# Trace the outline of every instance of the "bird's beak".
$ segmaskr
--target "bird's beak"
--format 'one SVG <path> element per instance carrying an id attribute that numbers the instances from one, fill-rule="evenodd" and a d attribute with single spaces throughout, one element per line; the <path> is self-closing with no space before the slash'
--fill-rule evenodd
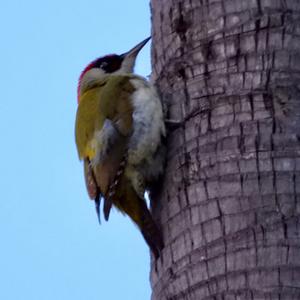
<path id="1" fill-rule="evenodd" d="M 152 37 L 149 37 L 147 38 L 135 46 L 130 50 L 127 52 L 121 55 L 121 56 L 123 59 L 123 61 L 121 67 L 122 72 L 128 73 L 132 73 L 133 71 L 136 59 L 137 56 L 139 52 L 146 44 L 151 38 Z"/>

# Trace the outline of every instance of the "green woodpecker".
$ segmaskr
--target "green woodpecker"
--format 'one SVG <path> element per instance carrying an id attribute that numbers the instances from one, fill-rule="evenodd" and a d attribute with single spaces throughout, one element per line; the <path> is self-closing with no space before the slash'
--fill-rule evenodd
<path id="1" fill-rule="evenodd" d="M 164 157 L 164 148 L 161 141 L 165 135 L 165 128 L 161 102 L 153 86 L 143 78 L 132 73 L 137 55 L 150 38 L 149 37 L 124 54 L 120 55 L 114 54 L 99 58 L 90 63 L 80 75 L 78 87 L 78 108 L 76 118 L 75 131 L 76 143 L 80 159 L 83 159 L 86 185 L 90 198 L 95 201 L 97 213 L 99 219 L 99 211 L 100 199 L 104 200 L 103 208 L 104 218 L 108 220 L 112 205 L 122 212 L 128 215 L 138 227 L 154 255 L 158 257 L 163 245 L 162 236 L 153 219 L 144 198 L 145 191 L 163 173 Z"/>

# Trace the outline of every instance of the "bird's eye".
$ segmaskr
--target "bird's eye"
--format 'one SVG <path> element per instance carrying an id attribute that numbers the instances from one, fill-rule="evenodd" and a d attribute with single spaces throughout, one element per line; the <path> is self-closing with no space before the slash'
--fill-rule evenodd
<path id="1" fill-rule="evenodd" d="M 106 62 L 102 62 L 100 65 L 101 70 L 102 69 L 105 69 L 108 65 L 108 63 Z"/>

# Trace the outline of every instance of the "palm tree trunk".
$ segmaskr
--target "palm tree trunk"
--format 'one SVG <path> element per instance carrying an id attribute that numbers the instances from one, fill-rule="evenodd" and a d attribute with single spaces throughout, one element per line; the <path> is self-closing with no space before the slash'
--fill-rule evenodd
<path id="1" fill-rule="evenodd" d="M 169 110 L 169 118 L 185 121 L 183 127 L 169 132 L 167 166 L 163 185 L 152 212 L 161 224 L 165 245 L 161 260 L 151 263 L 152 300 L 170 299 L 300 299 L 300 82 L 300 0 L 151 0 L 153 46 L 152 50 L 153 78 Z"/>

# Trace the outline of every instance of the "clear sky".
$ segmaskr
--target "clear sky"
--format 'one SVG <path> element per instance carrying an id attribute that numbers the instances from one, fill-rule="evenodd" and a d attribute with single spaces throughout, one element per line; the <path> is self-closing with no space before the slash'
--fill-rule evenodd
<path id="1" fill-rule="evenodd" d="M 123 53 L 150 34 L 149 0 L 73 1 L 54 0 L 40 1 L 11 0 L 0 2 L 0 75 L 1 97 L 0 101 L 1 159 L 0 185 L 1 189 L 0 214 L 0 299 L 11 300 L 102 300 L 106 299 L 141 300 L 150 298 L 149 269 L 149 253 L 142 236 L 128 218 L 115 211 L 111 215 L 110 221 L 99 226 L 93 203 L 89 200 L 85 190 L 82 167 L 78 159 L 74 141 L 74 122 L 76 110 L 76 89 L 78 76 L 87 63 L 97 57 L 110 53 Z M 149 45 L 141 52 L 135 71 L 145 76 L 150 73 Z"/>

